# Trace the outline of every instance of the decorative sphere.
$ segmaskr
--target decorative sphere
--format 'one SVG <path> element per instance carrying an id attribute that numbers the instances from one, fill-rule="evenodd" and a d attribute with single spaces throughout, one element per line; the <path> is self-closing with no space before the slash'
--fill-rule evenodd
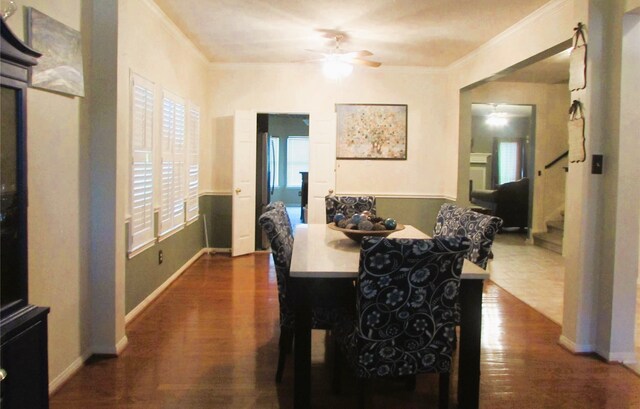
<path id="1" fill-rule="evenodd" d="M 373 230 L 373 223 L 372 223 L 368 220 L 364 219 L 360 221 L 360 222 L 358 225 L 358 229 L 361 230 L 365 231 L 369 231 Z"/>
<path id="2" fill-rule="evenodd" d="M 362 212 L 361 213 L 362 217 L 366 219 L 370 219 L 371 217 L 371 212 L 367 210 L 366 210 Z"/>
<path id="3" fill-rule="evenodd" d="M 356 212 L 351 218 L 352 223 L 356 224 L 356 225 L 360 223 L 360 222 L 363 218 L 361 214 L 357 214 Z"/>
<path id="4" fill-rule="evenodd" d="M 396 226 L 397 228 L 397 223 L 395 219 L 391 218 L 387 218 L 386 220 L 385 218 L 384 224 L 387 230 L 395 230 Z"/>
<path id="5" fill-rule="evenodd" d="M 345 218 L 344 214 L 340 213 L 336 213 L 334 216 L 333 220 L 336 225 L 338 225 L 338 224 L 341 220 Z"/>

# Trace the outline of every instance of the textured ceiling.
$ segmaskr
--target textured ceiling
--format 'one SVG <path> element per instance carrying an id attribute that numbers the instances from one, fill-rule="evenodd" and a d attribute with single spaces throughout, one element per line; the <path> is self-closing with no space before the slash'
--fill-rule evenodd
<path id="1" fill-rule="evenodd" d="M 310 0 L 154 0 L 160 7 L 193 42 L 211 62 L 226 63 L 285 63 L 308 59 L 317 56 L 304 49 L 322 49 L 332 45 L 326 34 L 336 30 L 347 34 L 342 48 L 348 51 L 366 49 L 375 54 L 367 59 L 379 61 L 388 66 L 408 66 L 445 67 L 469 53 L 545 4 L 548 0 Z"/>

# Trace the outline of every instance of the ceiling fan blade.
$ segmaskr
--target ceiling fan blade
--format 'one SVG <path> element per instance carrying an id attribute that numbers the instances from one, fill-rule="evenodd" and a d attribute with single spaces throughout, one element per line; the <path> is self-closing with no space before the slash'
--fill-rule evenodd
<path id="1" fill-rule="evenodd" d="M 342 53 L 341 56 L 343 58 L 351 58 L 366 57 L 371 56 L 374 54 L 367 50 L 359 50 L 361 51 L 346 52 Z"/>
<path id="2" fill-rule="evenodd" d="M 360 65 L 377 68 L 377 67 L 381 66 L 381 63 L 379 62 L 364 60 L 358 58 L 354 58 L 347 61 L 350 62 L 350 63 Z"/>

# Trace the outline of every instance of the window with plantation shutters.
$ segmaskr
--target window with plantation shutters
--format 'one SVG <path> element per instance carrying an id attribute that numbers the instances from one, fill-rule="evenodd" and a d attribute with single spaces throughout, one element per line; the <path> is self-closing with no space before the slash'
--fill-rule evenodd
<path id="1" fill-rule="evenodd" d="M 188 222 L 194 220 L 198 217 L 199 209 L 198 197 L 199 175 L 199 149 L 200 127 L 200 111 L 198 106 L 191 105 L 189 110 L 188 135 L 187 173 L 187 185 L 186 216 Z"/>
<path id="2" fill-rule="evenodd" d="M 153 132 L 154 98 L 154 83 L 132 73 L 131 80 L 130 126 L 131 160 L 130 177 L 131 181 L 130 198 L 129 254 L 154 241 L 153 186 Z"/>
<path id="3" fill-rule="evenodd" d="M 159 235 L 166 235 L 184 226 L 185 216 L 184 195 L 185 183 L 186 129 L 185 103 L 182 99 L 166 91 L 163 93 L 162 108 L 161 155 L 160 201 L 159 224 Z"/>

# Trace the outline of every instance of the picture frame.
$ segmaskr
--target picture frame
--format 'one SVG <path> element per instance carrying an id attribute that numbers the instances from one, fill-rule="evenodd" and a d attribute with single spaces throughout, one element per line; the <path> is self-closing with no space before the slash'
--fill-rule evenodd
<path id="1" fill-rule="evenodd" d="M 336 140 L 336 159 L 407 160 L 407 114 L 408 106 L 404 104 L 336 104 L 337 129 Z"/>
<path id="2" fill-rule="evenodd" d="M 80 32 L 71 28 L 39 11 L 34 8 L 27 8 L 28 43 L 30 47 L 42 53 L 37 65 L 31 68 L 29 72 L 29 85 L 32 87 L 74 96 L 84 96 L 84 84 L 82 46 Z"/>

